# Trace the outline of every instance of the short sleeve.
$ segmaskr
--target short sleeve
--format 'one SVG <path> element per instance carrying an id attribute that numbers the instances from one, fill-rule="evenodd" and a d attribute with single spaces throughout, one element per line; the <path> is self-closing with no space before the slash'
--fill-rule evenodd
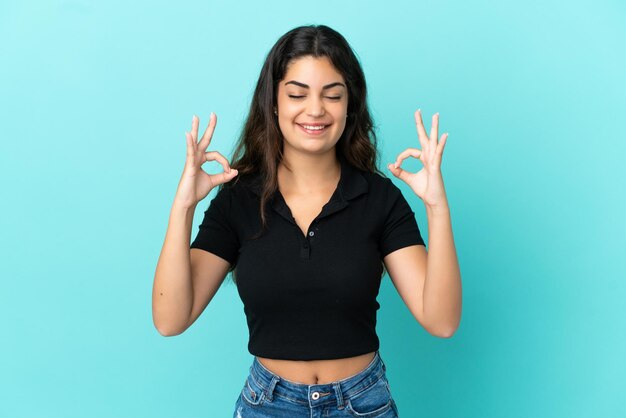
<path id="1" fill-rule="evenodd" d="M 231 212 L 231 192 L 229 187 L 223 186 L 211 201 L 208 208 L 204 213 L 204 217 L 200 225 L 196 236 L 189 248 L 198 248 L 212 253 L 228 261 L 232 266 L 236 264 L 239 252 L 239 240 L 229 216 Z"/>
<path id="2" fill-rule="evenodd" d="M 401 191 L 390 179 L 386 179 L 388 182 L 388 197 L 384 206 L 385 219 L 382 233 L 379 244 L 381 259 L 390 253 L 398 249 L 412 245 L 425 245 L 415 218 L 415 214 L 404 197 Z"/>

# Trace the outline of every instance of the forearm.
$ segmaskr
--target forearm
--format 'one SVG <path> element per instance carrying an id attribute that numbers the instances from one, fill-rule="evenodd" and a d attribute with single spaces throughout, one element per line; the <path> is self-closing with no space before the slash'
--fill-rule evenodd
<path id="1" fill-rule="evenodd" d="M 193 288 L 191 276 L 190 253 L 190 237 L 195 207 L 186 207 L 180 206 L 175 203 L 171 210 L 165 239 L 157 265 L 154 280 L 152 301 L 153 323 L 162 335 L 175 335 L 185 330 L 193 304 Z"/>
<path id="2" fill-rule="evenodd" d="M 428 222 L 428 255 L 423 297 L 424 317 L 432 330 L 443 336 L 449 337 L 455 332 L 459 325 L 461 316 L 462 294 L 460 271 L 452 232 L 450 212 L 447 204 L 436 208 L 426 207 Z"/>

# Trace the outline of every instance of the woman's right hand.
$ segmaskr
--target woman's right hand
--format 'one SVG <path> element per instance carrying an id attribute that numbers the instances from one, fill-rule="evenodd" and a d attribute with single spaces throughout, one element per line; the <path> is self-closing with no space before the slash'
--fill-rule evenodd
<path id="1" fill-rule="evenodd" d="M 217 151 L 206 151 L 210 143 L 216 124 L 216 115 L 211 113 L 209 124 L 200 141 L 198 142 L 198 132 L 199 118 L 194 115 L 192 121 L 192 127 L 191 132 L 186 132 L 187 154 L 185 166 L 176 194 L 175 201 L 179 204 L 185 207 L 195 207 L 200 201 L 206 197 L 213 188 L 229 181 L 237 175 L 238 171 L 234 169 L 230 170 L 230 164 L 226 158 Z M 207 174 L 201 167 L 206 161 L 212 161 L 216 160 L 224 167 L 224 172 L 211 175 Z"/>

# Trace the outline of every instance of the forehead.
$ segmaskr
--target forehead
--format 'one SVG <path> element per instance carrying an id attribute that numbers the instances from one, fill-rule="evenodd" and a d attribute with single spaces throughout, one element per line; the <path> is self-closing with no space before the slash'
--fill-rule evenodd
<path id="1" fill-rule="evenodd" d="M 302 82 L 312 87 L 320 87 L 326 84 L 337 81 L 344 82 L 343 76 L 336 69 L 328 57 L 319 57 L 305 56 L 293 60 L 289 62 L 284 78 L 279 85 L 284 86 L 284 83 L 293 80 Z M 293 87 L 297 86 L 289 85 Z"/>

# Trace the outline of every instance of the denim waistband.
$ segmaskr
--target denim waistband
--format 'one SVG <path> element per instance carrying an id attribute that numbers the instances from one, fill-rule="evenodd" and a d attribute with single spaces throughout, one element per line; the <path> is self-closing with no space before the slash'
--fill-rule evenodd
<path id="1" fill-rule="evenodd" d="M 294 382 L 280 377 L 263 366 L 255 356 L 250 369 L 250 375 L 264 391 L 267 399 L 272 400 L 275 393 L 296 402 L 307 405 L 314 406 L 329 404 L 336 404 L 340 409 L 345 406 L 346 400 L 368 388 L 386 373 L 386 367 L 377 349 L 373 359 L 365 369 L 354 375 L 334 382 L 323 384 L 306 384 Z"/>

